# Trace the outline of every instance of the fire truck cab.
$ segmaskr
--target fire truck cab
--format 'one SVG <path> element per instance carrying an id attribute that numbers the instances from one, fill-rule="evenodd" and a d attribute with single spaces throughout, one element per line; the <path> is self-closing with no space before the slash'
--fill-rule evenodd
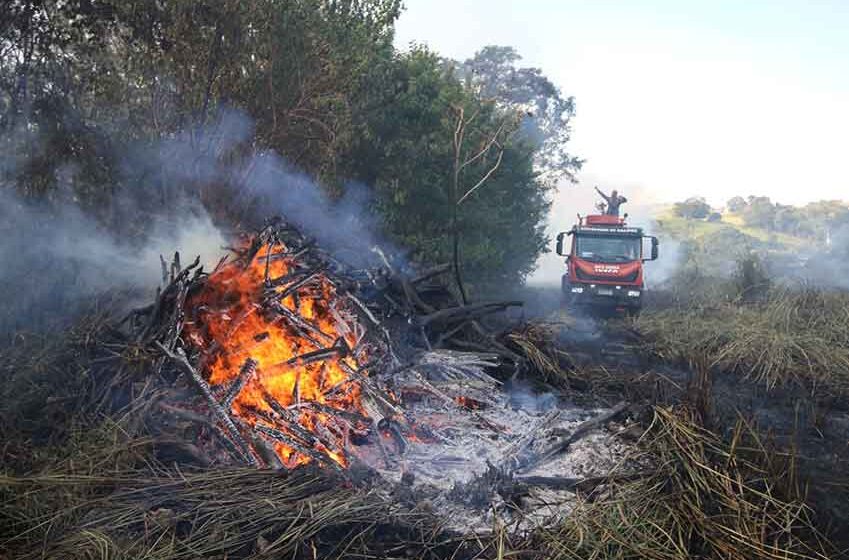
<path id="1" fill-rule="evenodd" d="M 636 311 L 640 309 L 644 298 L 645 284 L 643 262 L 658 259 L 658 238 L 651 236 L 645 236 L 641 228 L 626 225 L 627 213 L 624 218 L 610 215 L 598 215 L 578 216 L 578 223 L 569 231 L 559 233 L 557 237 L 557 254 L 566 257 L 566 271 L 562 278 L 562 289 L 565 302 L 569 304 L 602 306 L 620 311 Z M 644 257 L 644 238 L 651 241 L 649 257 Z M 564 243 L 567 236 L 572 238 L 571 246 L 566 253 Z"/>

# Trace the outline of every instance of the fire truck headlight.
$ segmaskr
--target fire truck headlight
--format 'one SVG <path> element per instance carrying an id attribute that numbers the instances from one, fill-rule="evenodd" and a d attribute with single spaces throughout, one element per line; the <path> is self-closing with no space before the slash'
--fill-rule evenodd
<path id="1" fill-rule="evenodd" d="M 629 290 L 626 294 L 630 297 L 640 297 L 641 293 L 640 291 L 634 290 Z"/>
<path id="2" fill-rule="evenodd" d="M 579 293 L 577 294 L 583 293 L 583 287 L 572 287 L 571 290 L 572 293 Z"/>

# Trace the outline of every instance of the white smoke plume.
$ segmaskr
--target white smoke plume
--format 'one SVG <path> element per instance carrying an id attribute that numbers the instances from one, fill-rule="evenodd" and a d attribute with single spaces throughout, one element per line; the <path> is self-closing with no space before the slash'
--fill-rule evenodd
<path id="1" fill-rule="evenodd" d="M 133 291 L 148 299 L 161 280 L 160 254 L 168 260 L 179 250 L 184 266 L 199 255 L 207 270 L 214 266 L 232 240 L 222 233 L 199 200 L 211 194 L 244 220 L 236 228 L 259 227 L 267 217 L 281 215 L 343 261 L 364 267 L 378 257 L 370 250 L 379 244 L 391 255 L 399 256 L 380 235 L 369 206 L 368 190 L 360 185 L 348 184 L 339 200 L 330 200 L 313 180 L 271 151 L 253 149 L 253 125 L 250 119 L 238 112 L 226 112 L 211 126 L 159 142 L 133 147 L 119 157 L 125 185 L 112 202 L 113 213 L 121 217 L 117 227 L 108 229 L 79 207 L 71 193 L 60 193 L 49 202 L 31 203 L 18 197 L 14 183 L 0 184 L 0 258 L 6 266 L 0 267 L 0 286 L 6 295 L 0 308 L 0 333 L 29 328 L 46 328 L 51 321 L 72 316 L 86 299 L 107 290 Z M 74 169 L 64 168 L 59 183 L 72 181 Z M 144 233 L 125 240 L 120 229 Z M 234 159 L 226 155 L 240 150 L 248 156 Z M 3 177 L 15 176 L 5 168 Z"/>
<path id="2" fill-rule="evenodd" d="M 28 204 L 10 191 L 0 191 L 0 260 L 5 264 L 0 270 L 0 287 L 5 295 L 0 310 L 0 331 L 47 327 L 54 322 L 70 316 L 89 298 L 107 290 L 125 291 L 149 297 L 161 281 L 160 254 L 168 258 L 178 249 L 186 259 L 201 256 L 207 266 L 213 266 L 223 252 L 224 238 L 200 207 L 184 210 L 184 217 L 177 223 L 170 223 L 164 218 L 151 224 L 151 233 L 142 245 L 127 242 L 108 231 L 74 205 L 69 203 L 57 208 Z"/>

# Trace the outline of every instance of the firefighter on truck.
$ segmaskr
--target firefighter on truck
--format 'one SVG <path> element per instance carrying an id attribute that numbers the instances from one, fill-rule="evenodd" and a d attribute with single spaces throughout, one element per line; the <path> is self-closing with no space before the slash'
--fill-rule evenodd
<path id="1" fill-rule="evenodd" d="M 602 214 L 578 216 L 578 222 L 569 231 L 559 233 L 557 237 L 557 254 L 566 257 L 566 270 L 562 277 L 562 289 L 565 303 L 573 305 L 584 305 L 607 308 L 627 312 L 636 312 L 641 308 L 645 292 L 644 263 L 658 258 L 658 241 L 656 237 L 644 235 L 643 228 L 629 226 L 626 222 L 627 214 L 619 218 L 619 207 L 628 200 L 613 190 L 609 196 L 596 189 L 606 201 L 605 210 Z M 571 237 L 571 244 L 567 249 L 565 242 L 567 236 Z M 650 241 L 650 251 L 644 251 L 646 240 Z"/>
<path id="2" fill-rule="evenodd" d="M 617 190 L 612 190 L 610 196 L 604 194 L 596 185 L 595 189 L 601 197 L 605 200 L 606 208 L 605 215 L 619 216 L 619 208 L 623 203 L 627 202 L 627 198 L 618 194 Z"/>

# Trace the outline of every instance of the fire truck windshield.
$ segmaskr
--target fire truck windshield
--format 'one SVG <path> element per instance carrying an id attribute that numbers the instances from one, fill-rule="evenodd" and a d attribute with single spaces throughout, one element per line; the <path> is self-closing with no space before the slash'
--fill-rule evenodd
<path id="1" fill-rule="evenodd" d="M 579 258 L 593 262 L 616 263 L 633 261 L 640 258 L 641 240 L 637 237 L 625 237 L 578 235 L 576 239 L 576 246 L 575 255 Z"/>

